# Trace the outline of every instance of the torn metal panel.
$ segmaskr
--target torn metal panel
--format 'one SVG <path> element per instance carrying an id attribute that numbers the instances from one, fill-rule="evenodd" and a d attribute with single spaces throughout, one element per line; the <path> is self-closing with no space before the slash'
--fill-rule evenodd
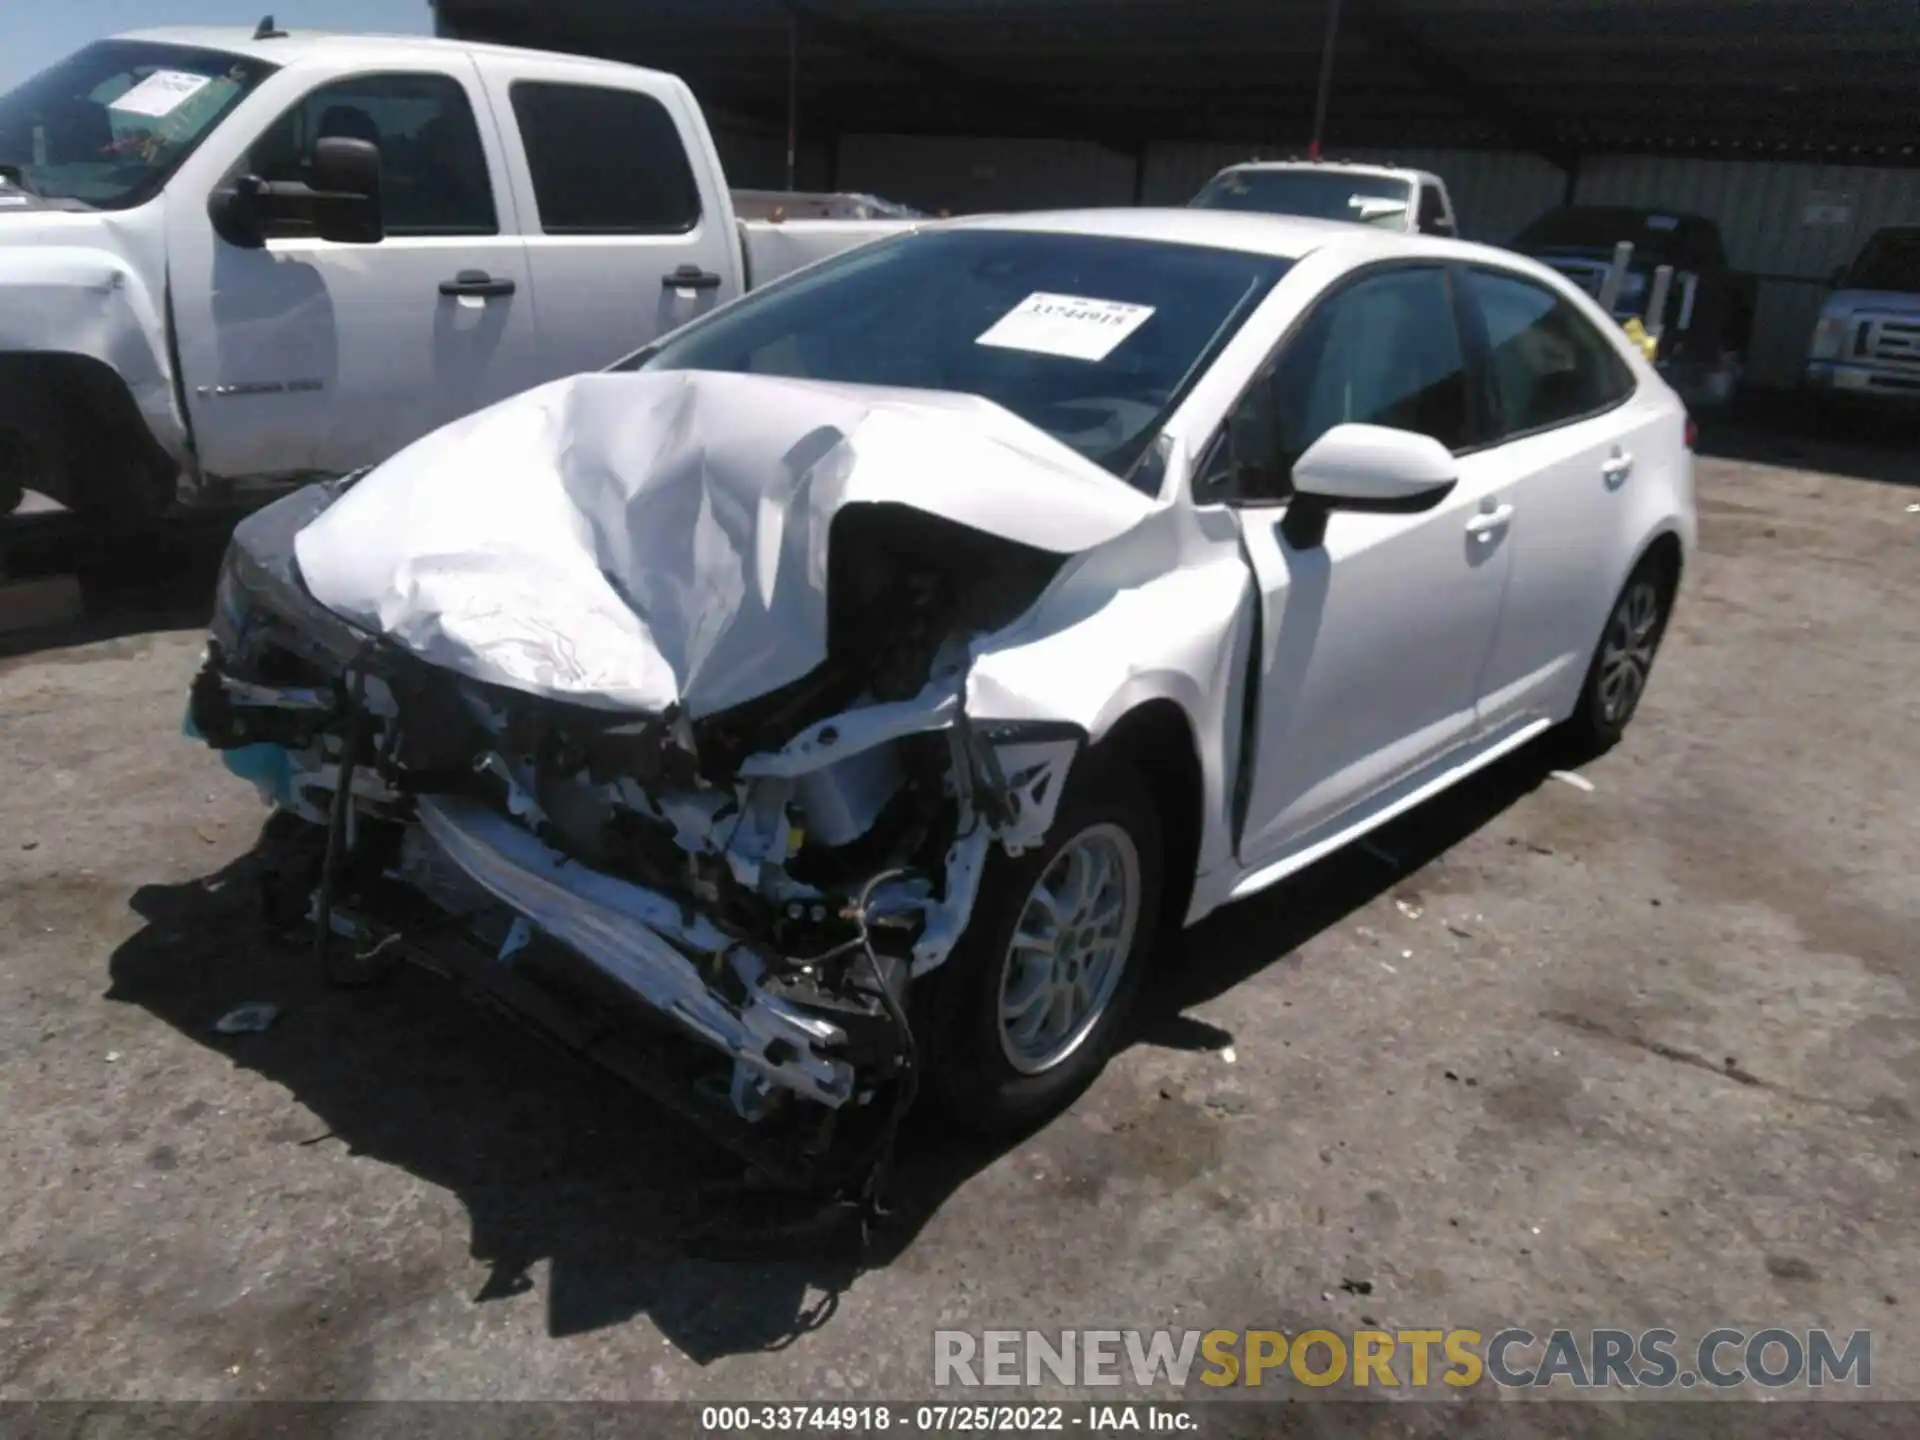
<path id="1" fill-rule="evenodd" d="M 299 566 L 312 595 L 352 623 L 390 638 L 426 661 L 481 681 L 599 708 L 709 716 L 797 681 L 827 658 L 828 539 L 836 517 L 850 505 L 899 505 L 1037 551 L 1066 555 L 1108 542 L 1146 518 L 1152 503 L 1070 449 L 997 406 L 974 397 L 885 390 L 751 375 L 646 372 L 581 376 L 544 386 L 438 431 L 382 465 L 296 539 Z"/>
<path id="2" fill-rule="evenodd" d="M 1075 726 L 1097 745 L 1125 715 L 1151 700 L 1179 706 L 1193 742 L 1202 782 L 1198 865 L 1202 874 L 1232 864 L 1231 785 L 1238 759 L 1247 671 L 1256 621 L 1253 589 L 1231 514 L 1170 503 L 1123 537 L 1068 561 L 1049 588 L 1015 624 L 976 642 L 967 674 L 963 711 L 974 723 L 1059 721 Z M 1184 473 L 1173 474 L 1173 485 L 1183 485 Z"/>

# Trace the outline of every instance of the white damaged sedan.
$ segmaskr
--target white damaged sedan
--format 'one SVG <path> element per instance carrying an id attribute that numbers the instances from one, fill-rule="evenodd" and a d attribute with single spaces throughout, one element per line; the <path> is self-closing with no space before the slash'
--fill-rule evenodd
<path id="1" fill-rule="evenodd" d="M 956 1119 L 993 1131 L 1026 1127 L 1066 1103 L 1097 1071 L 1122 1027 L 1154 938 L 1277 881 L 1558 724 L 1604 748 L 1638 707 L 1695 535 L 1689 419 L 1676 397 L 1606 315 L 1557 273 L 1505 251 L 1320 222 L 1179 209 L 1010 216 L 930 226 L 824 262 L 716 311 L 606 372 L 552 383 L 450 425 L 360 476 L 308 488 L 251 517 L 234 535 L 188 724 L 283 811 L 281 866 L 323 952 L 405 950 L 425 928 L 483 937 L 482 984 L 528 986 L 513 1003 L 551 1028 L 583 1012 L 587 1049 L 616 1034 L 663 1060 L 648 1083 L 811 1157 L 888 1129 L 923 1083 Z"/>

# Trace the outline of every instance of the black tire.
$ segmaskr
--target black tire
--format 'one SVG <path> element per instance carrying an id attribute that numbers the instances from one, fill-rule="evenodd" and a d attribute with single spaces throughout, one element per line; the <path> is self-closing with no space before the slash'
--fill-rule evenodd
<path id="1" fill-rule="evenodd" d="M 1670 617 L 1678 580 L 1673 561 L 1658 550 L 1642 559 L 1610 606 L 1573 714 L 1565 725 L 1565 735 L 1580 756 L 1598 756 L 1617 744 L 1639 708 Z"/>
<path id="2" fill-rule="evenodd" d="M 37 389 L 27 386 L 0 395 L 0 517 L 14 513 L 27 490 L 37 491 L 63 504 L 72 504 L 72 447 L 64 423 L 64 413 Z"/>
<path id="3" fill-rule="evenodd" d="M 911 997 L 922 1072 L 922 1094 L 958 1126 L 985 1136 L 1003 1138 L 1028 1131 L 1066 1107 L 1096 1078 L 1125 1027 L 1158 926 L 1163 883 L 1159 820 L 1144 779 L 1126 760 L 1092 751 L 1076 763 L 1052 826 L 1042 845 L 1014 860 L 995 847 L 989 858 L 969 926 L 944 964 L 916 986 Z M 1138 892 L 1130 941 L 1117 959 L 1119 974 L 1095 1022 L 1064 1056 L 1035 1071 L 1017 1068 L 1001 1038 L 1001 987 L 1015 930 L 1037 885 L 1078 841 L 1119 860 L 1122 835 L 1131 844 Z"/>

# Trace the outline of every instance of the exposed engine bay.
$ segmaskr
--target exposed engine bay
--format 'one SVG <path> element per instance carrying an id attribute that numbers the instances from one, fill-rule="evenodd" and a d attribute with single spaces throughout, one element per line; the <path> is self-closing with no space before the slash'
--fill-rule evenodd
<path id="1" fill-rule="evenodd" d="M 702 693 L 734 696 L 754 687 L 711 666 L 657 709 L 580 693 L 571 680 L 542 687 L 525 677 L 559 674 L 578 655 L 540 653 L 528 667 L 525 615 L 515 613 L 498 648 L 461 636 L 455 664 L 435 649 L 456 626 L 417 625 L 390 598 L 431 593 L 474 616 L 486 575 L 458 574 L 447 549 L 414 551 L 394 568 L 376 613 L 345 614 L 320 598 L 332 578 L 326 574 L 326 525 L 381 489 L 415 507 L 407 464 L 444 474 L 445 455 L 405 453 L 366 476 L 309 487 L 252 516 L 235 531 L 203 670 L 194 682 L 188 725 L 281 810 L 311 823 L 287 890 L 319 947 L 351 945 L 363 959 L 406 937 L 393 915 L 429 913 L 484 937 L 502 968 L 531 943 L 552 941 L 725 1058 L 724 1098 L 736 1118 L 753 1126 L 800 1111 L 830 1130 L 838 1113 L 911 1096 L 910 984 L 947 960 L 971 913 L 991 847 L 1016 855 L 1044 837 L 1086 734 L 1049 720 L 975 724 L 963 706 L 972 646 L 1019 619 L 1067 560 L 1055 536 L 1051 548 L 987 531 L 881 494 L 813 509 L 812 592 L 824 593 L 823 659 L 745 699 L 702 710 Z M 855 418 L 833 430 L 837 443 L 809 423 L 809 467 L 784 467 L 789 493 L 818 497 L 820 466 L 857 478 Z M 686 432 L 686 400 L 702 381 L 783 387 L 751 377 L 583 377 L 564 386 L 610 380 L 663 395 L 670 426 Z M 668 459 L 683 492 L 727 467 L 709 448 L 695 466 Z M 391 507 L 361 529 L 348 552 L 356 584 L 370 572 L 365 527 L 392 529 Z M 694 646 L 661 636 L 660 612 L 636 608 L 666 657 Z M 450 427 L 485 439 L 488 418 L 542 391 Z M 550 492 L 590 512 L 575 473 Z M 633 588 L 607 563 L 599 565 L 613 591 L 630 596 Z M 577 414 L 568 417 L 566 451 L 583 454 Z M 757 578 L 769 597 L 792 575 Z M 751 526 L 728 555 L 752 550 Z"/>

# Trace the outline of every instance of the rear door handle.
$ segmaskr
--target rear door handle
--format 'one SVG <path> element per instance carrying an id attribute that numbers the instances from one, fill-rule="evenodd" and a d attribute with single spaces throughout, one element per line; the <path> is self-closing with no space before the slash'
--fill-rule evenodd
<path id="1" fill-rule="evenodd" d="M 1625 481 L 1631 474 L 1634 462 L 1632 455 L 1623 451 L 1616 451 L 1602 466 L 1601 471 L 1604 480 L 1611 486 L 1616 486 Z"/>
<path id="2" fill-rule="evenodd" d="M 683 289 L 704 290 L 716 289 L 723 283 L 720 274 L 703 270 L 698 265 L 686 264 L 678 267 L 673 271 L 662 276 L 662 288 L 677 290 Z"/>
<path id="3" fill-rule="evenodd" d="M 439 293 L 444 296 L 459 297 L 498 298 L 515 294 L 516 282 L 510 278 L 495 278 L 480 270 L 461 270 L 454 279 L 440 282 Z"/>
<path id="4" fill-rule="evenodd" d="M 1514 507 L 1510 504 L 1501 504 L 1495 509 L 1479 513 L 1467 521 L 1465 528 L 1469 534 L 1479 537 L 1486 537 L 1505 527 L 1509 522 L 1514 512 Z"/>

